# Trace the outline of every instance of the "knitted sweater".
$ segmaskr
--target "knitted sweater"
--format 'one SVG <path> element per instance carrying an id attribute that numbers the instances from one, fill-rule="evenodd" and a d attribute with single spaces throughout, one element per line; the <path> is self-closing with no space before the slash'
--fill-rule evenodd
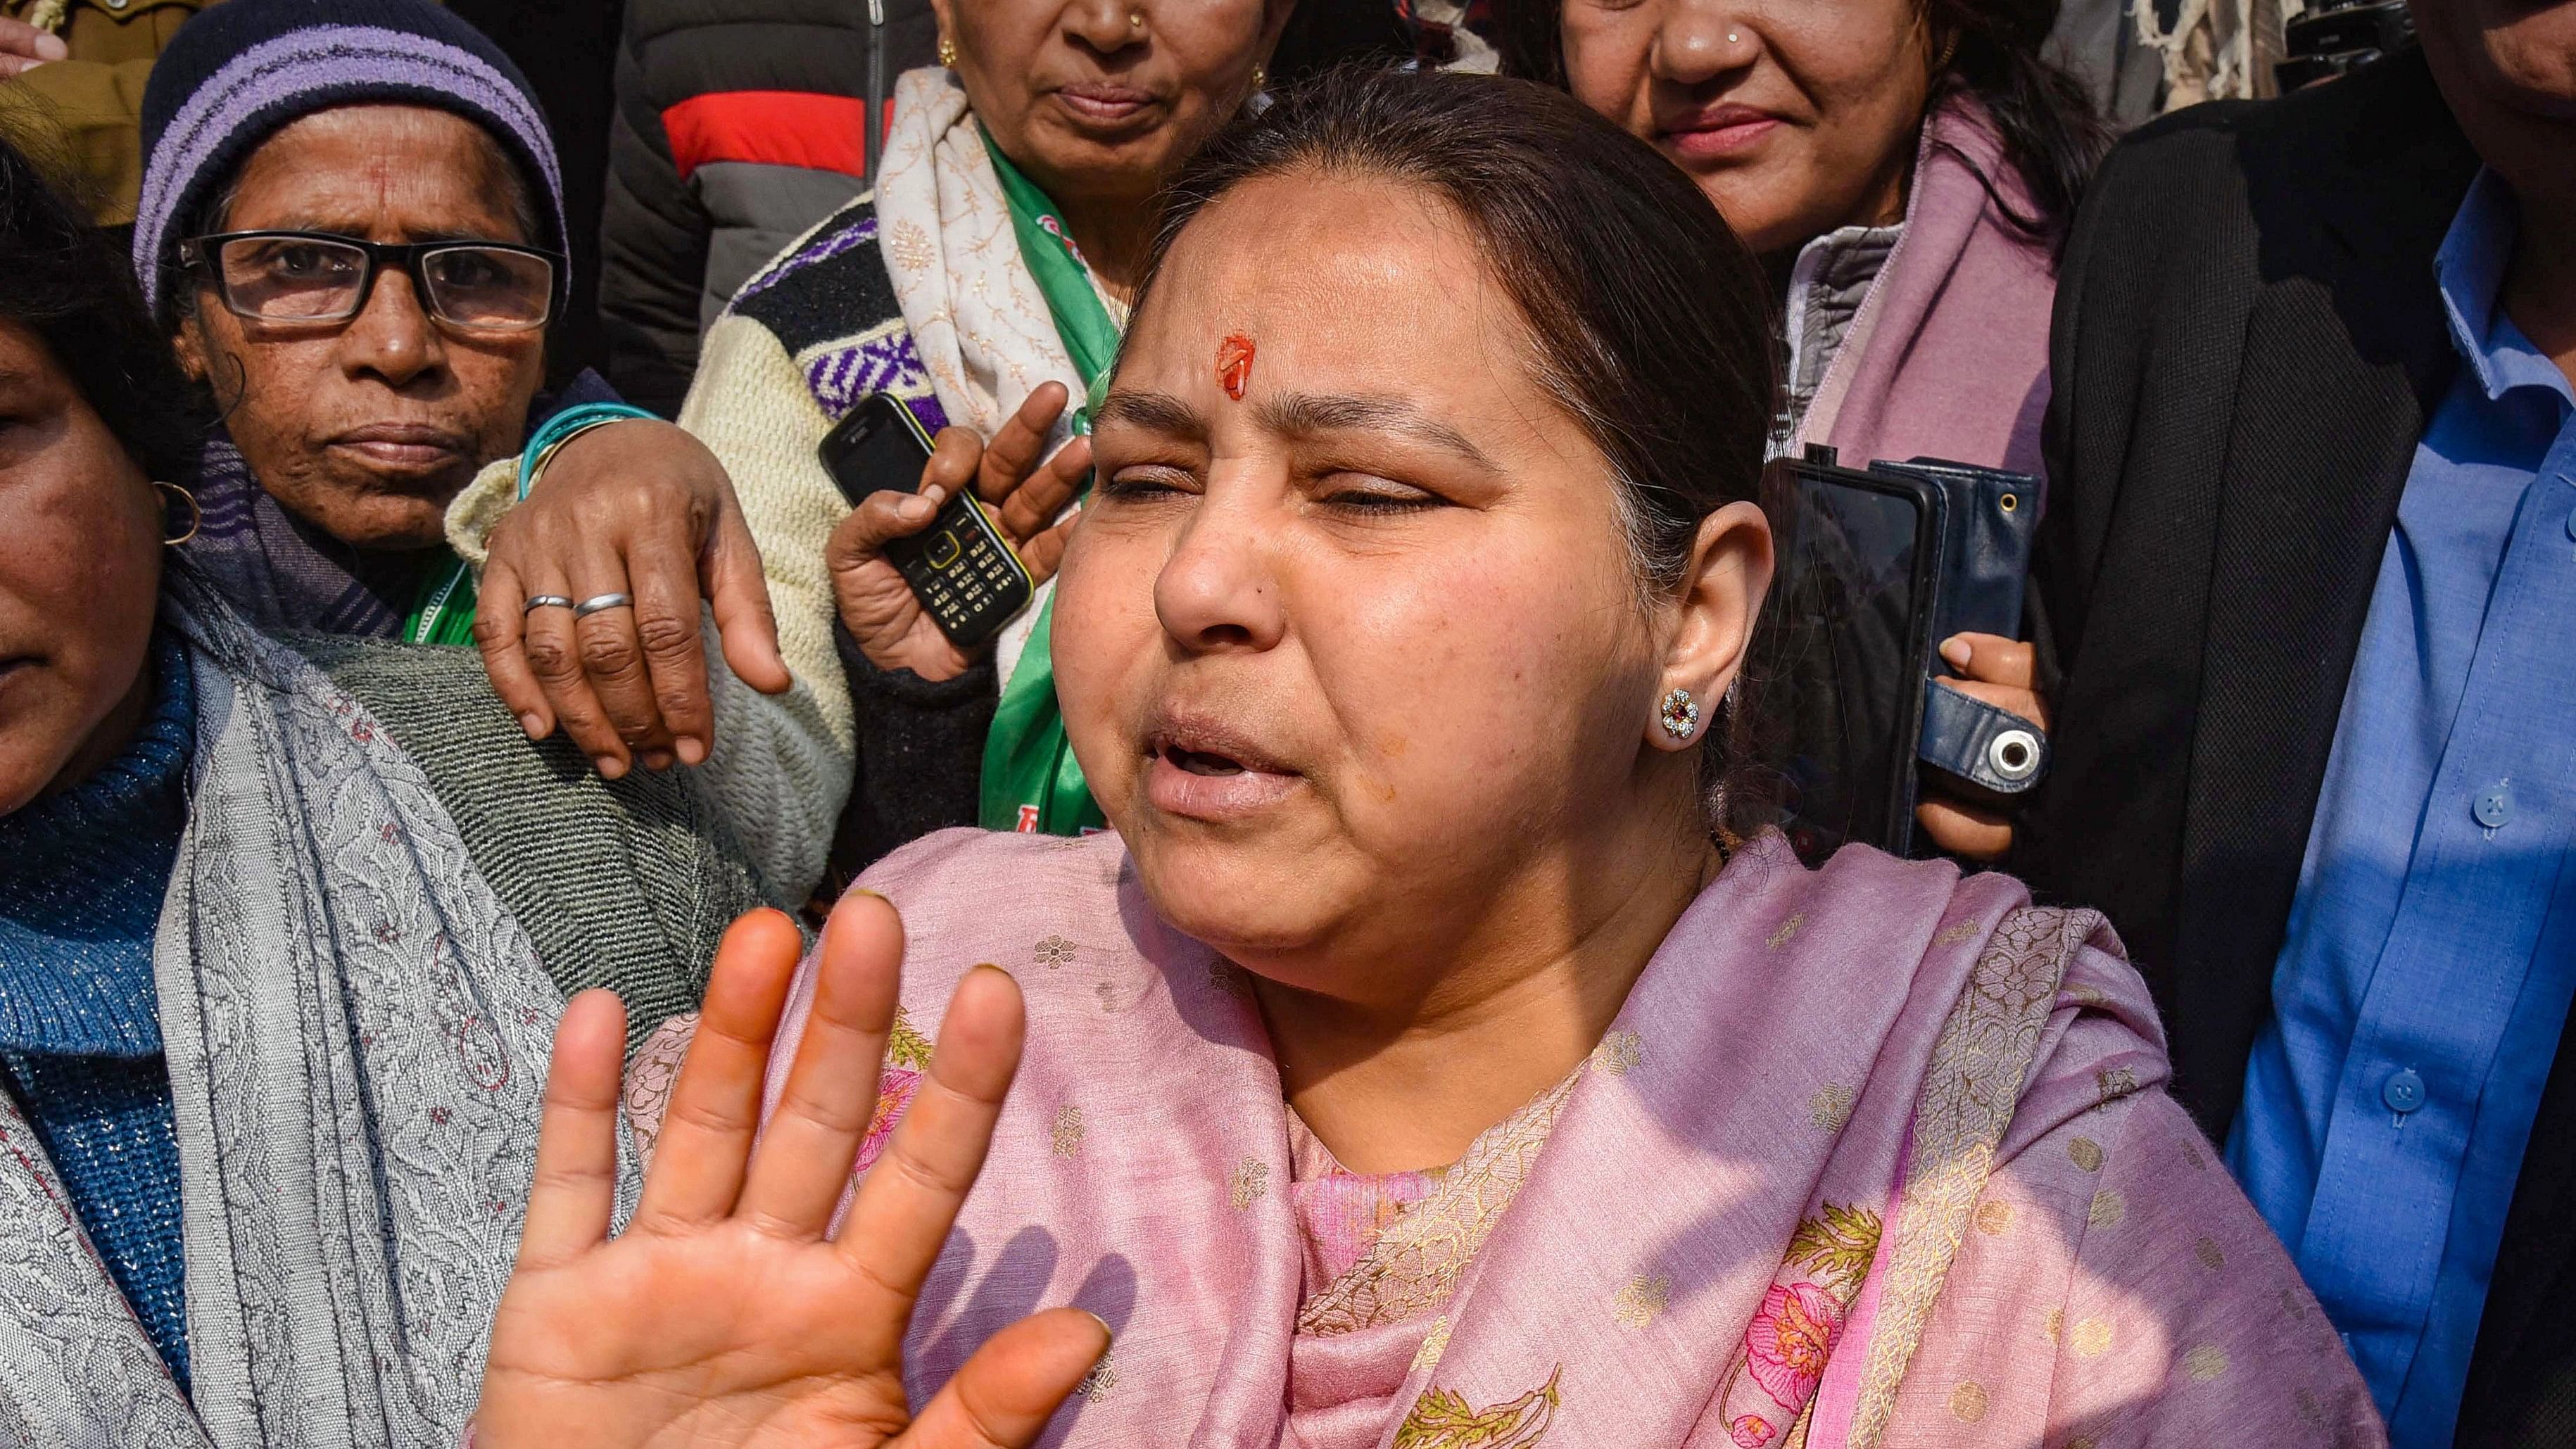
<path id="1" fill-rule="evenodd" d="M 183 1389 L 189 1381 L 180 1218 L 180 1167 L 157 1007 L 153 942 L 184 822 L 194 718 L 194 687 L 175 638 L 155 639 L 156 705 L 123 755 L 86 780 L 0 819 L 0 858 L 12 863 L 0 877 L 0 1062 L 16 1100 L 62 1179 L 86 1234 Z"/>
<path id="2" fill-rule="evenodd" d="M 548 975 L 568 997 L 590 987 L 612 986 L 627 1004 L 630 1046 L 671 1015 L 696 1009 L 719 938 L 736 918 L 773 895 L 750 865 L 700 776 L 686 771 L 636 771 L 617 781 L 603 780 L 568 740 L 531 742 L 490 688 L 479 655 L 472 649 L 401 645 L 349 637 L 298 635 L 288 641 L 366 707 L 422 773 L 455 822 L 476 868 L 528 934 Z"/>

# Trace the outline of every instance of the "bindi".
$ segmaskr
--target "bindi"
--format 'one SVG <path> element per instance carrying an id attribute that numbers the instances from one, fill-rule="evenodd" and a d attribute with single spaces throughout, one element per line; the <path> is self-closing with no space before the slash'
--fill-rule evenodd
<path id="1" fill-rule="evenodd" d="M 1247 387 L 1256 350 L 1254 342 L 1243 334 L 1229 334 L 1220 343 L 1216 356 L 1217 377 L 1227 396 L 1234 401 L 1241 401 Z"/>

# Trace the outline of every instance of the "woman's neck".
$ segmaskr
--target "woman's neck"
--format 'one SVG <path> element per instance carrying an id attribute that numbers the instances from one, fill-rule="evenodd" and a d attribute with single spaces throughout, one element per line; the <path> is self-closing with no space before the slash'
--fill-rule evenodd
<path id="1" fill-rule="evenodd" d="M 1255 986 L 1290 1104 L 1313 1134 L 1353 1172 L 1377 1173 L 1438 1167 L 1457 1161 L 1474 1138 L 1571 1073 L 1601 1040 L 1654 951 L 1719 866 L 1716 851 L 1694 833 L 1623 871 L 1565 871 L 1514 884 L 1476 914 L 1477 926 L 1426 961 L 1338 962 L 1333 975 L 1350 980 L 1430 982 L 1418 998 L 1364 1001 L 1292 988 L 1256 975 Z"/>
<path id="2" fill-rule="evenodd" d="M 1075 246 L 1102 290 L 1122 307 L 1130 305 L 1151 244 L 1153 208 L 1149 201 L 1122 200 L 1096 200 L 1086 203 L 1061 198 L 1057 203 Z"/>

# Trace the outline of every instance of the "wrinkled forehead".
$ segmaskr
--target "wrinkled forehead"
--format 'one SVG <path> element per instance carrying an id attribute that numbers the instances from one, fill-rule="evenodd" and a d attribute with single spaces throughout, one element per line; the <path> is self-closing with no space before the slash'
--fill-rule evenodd
<path id="1" fill-rule="evenodd" d="M 501 229 L 529 232 L 534 198 L 517 164 L 487 128 L 466 117 L 425 105 L 334 106 L 295 118 L 248 152 L 217 193 L 227 201 L 221 223 L 233 229 L 300 225 L 349 226 L 391 207 L 416 226 L 448 224 L 486 235 Z M 535 242 L 533 233 L 510 239 Z"/>
<path id="2" fill-rule="evenodd" d="M 1427 410 L 1495 414 L 1553 405 L 1533 379 L 1531 338 L 1517 306 L 1492 272 L 1470 224 L 1434 192 L 1400 181 L 1302 171 L 1245 182 L 1196 215 L 1171 249 L 1133 323 L 1115 386 L 1171 394 L 1204 409 L 1244 403 L 1269 390 L 1409 396 Z"/>

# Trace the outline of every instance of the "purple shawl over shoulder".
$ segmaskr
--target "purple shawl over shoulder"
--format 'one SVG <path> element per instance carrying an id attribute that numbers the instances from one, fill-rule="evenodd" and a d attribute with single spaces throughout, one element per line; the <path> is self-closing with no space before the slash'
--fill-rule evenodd
<path id="1" fill-rule="evenodd" d="M 2035 216 L 2036 207 L 1979 102 L 1960 96 L 1942 105 L 1923 128 L 1903 231 L 1828 368 L 1802 427 L 1802 442 L 1828 442 L 1850 463 L 1926 456 L 2040 473 L 2039 427 L 2048 397 L 2048 344 L 2056 268 L 2049 247 L 2012 228 L 2003 211 Z"/>
<path id="2" fill-rule="evenodd" d="M 1047 1433 L 1046 1444 L 1411 1449 L 1707 1445 L 1765 1449 L 1892 1444 L 2384 1443 L 2365 1390 L 2291 1265 L 2162 1084 L 2167 1063 L 2146 991 L 2095 914 L 2034 910 L 2013 880 L 1850 849 L 1811 872 L 1772 834 L 1743 848 L 1675 925 L 1546 1127 L 1497 1145 L 1491 1133 L 1394 1229 L 1359 1267 L 1373 1315 L 1300 1331 L 1304 1268 L 1290 1121 L 1263 1024 L 1242 971 L 1156 918 L 1114 834 L 1076 840 L 952 830 L 915 842 L 863 878 L 901 910 L 910 942 L 887 1099 L 861 1171 L 911 1092 L 952 986 L 974 962 L 1002 964 L 1025 986 L 1027 1052 L 984 1168 L 922 1297 L 907 1339 L 907 1387 L 921 1403 L 996 1329 L 1041 1306 L 1074 1302 L 1113 1326 L 1113 1351 Z M 685 1027 L 639 1055 L 628 1106 L 650 1133 Z M 810 962 L 773 1058 L 772 1105 L 810 1003 Z M 1508 1169 L 1455 1192 L 1480 1156 Z"/>

